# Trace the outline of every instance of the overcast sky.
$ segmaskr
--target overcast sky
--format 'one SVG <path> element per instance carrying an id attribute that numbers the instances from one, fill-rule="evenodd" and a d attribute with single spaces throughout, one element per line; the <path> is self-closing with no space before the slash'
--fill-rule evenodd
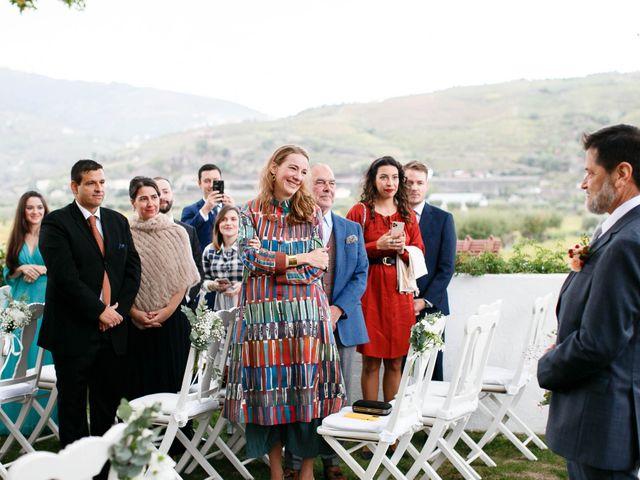
<path id="1" fill-rule="evenodd" d="M 454 86 L 493 83 L 516 79 L 566 78 L 611 71 L 640 71 L 640 1 L 564 0 L 453 1 L 303 0 L 88 0 L 85 11 L 70 10 L 57 0 L 38 0 L 38 10 L 21 13 L 6 0 L 0 0 L 0 66 L 66 79 L 124 83 L 203 95 L 233 101 L 275 116 L 289 115 L 319 105 L 381 100 L 390 97 L 428 92 Z"/>

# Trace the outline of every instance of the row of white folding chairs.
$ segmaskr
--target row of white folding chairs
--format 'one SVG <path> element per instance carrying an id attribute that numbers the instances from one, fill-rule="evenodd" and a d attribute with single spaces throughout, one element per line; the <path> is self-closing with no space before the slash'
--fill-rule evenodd
<path id="1" fill-rule="evenodd" d="M 488 465 L 496 466 L 482 448 L 496 437 L 497 433 L 503 433 L 528 459 L 536 459 L 525 445 L 532 440 L 539 448 L 547 448 L 514 411 L 531 376 L 529 368 L 534 357 L 530 350 L 542 341 L 544 323 L 552 295 L 535 299 L 532 316 L 519 363 L 514 371 L 498 370 L 487 363 L 502 305 L 501 301 L 479 307 L 478 312 L 467 320 L 464 331 L 464 338 L 457 365 L 450 382 L 430 381 L 432 367 L 428 368 L 423 378 L 419 403 L 420 421 L 411 425 L 415 399 L 395 404 L 393 415 L 368 422 L 349 418 L 349 408 L 326 418 L 318 431 L 359 478 L 370 479 L 383 467 L 382 479 L 390 474 L 396 478 L 410 479 L 424 471 L 429 478 L 440 479 L 437 471 L 444 460 L 448 459 L 466 480 L 478 480 L 480 477 L 470 464 L 479 457 Z M 490 426 L 477 444 L 464 431 L 472 414 L 478 409 L 491 417 Z M 418 380 L 410 376 L 418 373 L 409 366 L 404 371 L 397 399 L 404 399 L 408 394 L 407 385 L 414 385 Z M 372 450 L 374 455 L 366 470 L 353 458 L 352 453 L 366 445 Z M 411 442 L 414 432 L 424 429 L 429 433 L 421 449 L 415 448 Z M 406 452 L 413 458 L 414 463 L 405 475 L 396 466 Z M 529 436 L 523 443 L 506 425 L 510 419 Z M 455 447 L 460 438 L 471 447 L 471 452 L 466 459 L 456 452 Z M 397 440 L 398 444 L 390 460 L 385 457 L 386 449 Z M 355 446 L 347 449 L 343 446 L 343 442 L 357 442 Z M 503 382 L 493 379 L 497 371 L 502 374 Z M 486 406 L 487 402 L 497 404 L 497 408 Z M 428 353 L 435 358 L 435 352 Z"/>

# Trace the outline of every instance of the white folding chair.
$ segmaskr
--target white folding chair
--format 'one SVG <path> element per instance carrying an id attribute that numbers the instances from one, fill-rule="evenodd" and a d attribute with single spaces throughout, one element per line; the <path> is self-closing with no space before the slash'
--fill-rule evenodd
<path id="1" fill-rule="evenodd" d="M 525 338 L 521 355 L 515 370 L 490 365 L 484 370 L 479 409 L 492 420 L 483 437 L 476 443 L 465 434 L 464 440 L 471 449 L 467 459 L 470 463 L 480 457 L 488 466 L 496 466 L 493 462 L 487 463 L 483 454 L 482 448 L 488 444 L 500 433 L 510 440 L 527 459 L 534 461 L 538 459 L 527 446 L 531 442 L 541 449 L 547 448 L 543 441 L 520 419 L 515 410 L 523 395 L 526 387 L 532 378 L 531 368 L 537 356 L 537 352 L 544 340 L 544 325 L 553 296 L 551 292 L 545 296 L 536 298 L 532 310 L 532 315 L 527 334 Z M 523 442 L 514 434 L 507 424 L 509 420 L 528 436 Z"/>
<path id="2" fill-rule="evenodd" d="M 424 390 L 423 386 L 431 377 L 439 349 L 433 348 L 423 353 L 409 352 L 397 395 L 393 403 L 391 415 L 376 417 L 370 420 L 350 418 L 352 407 L 345 407 L 339 412 L 324 418 L 318 432 L 354 473 L 361 479 L 372 479 L 382 466 L 383 470 L 381 479 L 390 474 L 397 479 L 405 479 L 404 474 L 398 469 L 397 464 L 416 430 L 421 429 L 420 413 L 421 395 Z M 365 446 L 369 447 L 373 454 L 366 471 L 351 454 Z M 396 451 L 389 459 L 385 455 L 390 446 L 394 444 L 399 441 Z M 438 321 L 437 327 L 441 332 L 444 328 L 445 317 Z M 356 442 L 355 446 L 346 448 L 343 442 Z"/>
<path id="3" fill-rule="evenodd" d="M 6 468 L 10 463 L 1 463 L 15 439 L 24 451 L 29 452 L 35 451 L 20 430 L 29 412 L 37 390 L 37 384 L 44 353 L 41 349 L 38 351 L 35 369 L 31 373 L 27 373 L 28 354 L 31 348 L 39 348 L 33 343 L 37 326 L 36 319 L 41 316 L 44 307 L 43 303 L 33 303 L 29 305 L 32 322 L 16 334 L 6 335 L 0 339 L 0 362 L 3 368 L 10 357 L 17 357 L 17 362 L 10 378 L 0 380 L 0 420 L 9 432 L 7 437 L 0 448 L 0 477 L 6 478 Z M 15 423 L 11 420 L 2 407 L 10 403 L 23 403 Z M 6 356 L 4 347 L 5 343 L 11 345 Z M 15 349 L 16 339 L 20 342 L 21 348 Z"/>
<path id="4" fill-rule="evenodd" d="M 180 392 L 175 393 L 169 392 L 152 394 L 132 400 L 130 404 L 135 411 L 158 402 L 162 405 L 159 414 L 154 420 L 154 424 L 165 427 L 163 438 L 158 450 L 162 454 L 167 454 L 171 445 L 176 438 L 183 444 L 186 450 L 175 468 L 178 473 L 193 459 L 203 468 L 210 477 L 222 480 L 221 476 L 206 459 L 201 451 L 206 434 L 211 438 L 215 433 L 209 424 L 214 413 L 220 405 L 221 376 L 223 372 L 233 328 L 228 328 L 223 342 L 213 342 L 207 351 L 199 352 L 191 346 Z M 251 479 L 251 475 L 218 435 L 213 441 L 244 478 Z M 198 426 L 191 440 L 179 429 L 192 420 L 198 420 Z M 233 324 L 237 309 L 217 312 L 227 324 Z M 196 361 L 198 366 L 197 375 L 193 374 Z"/>
<path id="5" fill-rule="evenodd" d="M 33 403 L 33 408 L 41 417 L 28 439 L 29 443 L 33 445 L 38 441 L 41 441 L 52 437 L 59 438 L 59 429 L 52 417 L 52 413 L 57 401 L 57 390 L 56 383 L 57 379 L 54 365 L 42 365 L 38 385 L 39 392 Z M 50 429 L 51 434 L 43 436 L 40 435 L 46 425 Z M 44 408 L 38 400 L 42 397 L 48 398 Z M 34 370 L 30 368 L 29 372 Z"/>
<path id="6" fill-rule="evenodd" d="M 483 372 L 486 364 L 500 313 L 498 308 L 484 310 L 484 313 L 471 316 L 465 324 L 463 344 L 455 371 L 450 382 L 441 382 L 433 381 L 425 384 L 426 388 L 421 407 L 421 416 L 422 428 L 428 430 L 428 436 L 420 452 L 409 442 L 405 449 L 414 459 L 414 463 L 405 476 L 411 480 L 423 470 L 431 478 L 440 479 L 437 470 L 444 460 L 448 459 L 466 480 L 479 480 L 480 476 L 475 471 L 454 448 L 458 442 L 470 417 L 478 405 Z M 444 388 L 447 395 L 441 395 Z"/>
<path id="7" fill-rule="evenodd" d="M 85 437 L 69 445 L 64 449 L 57 453 L 41 451 L 27 454 L 17 459 L 11 467 L 8 474 L 8 480 L 48 480 L 53 478 L 68 480 L 90 480 L 101 471 L 109 456 L 109 447 L 120 440 L 127 424 L 117 424 L 100 437 Z"/>

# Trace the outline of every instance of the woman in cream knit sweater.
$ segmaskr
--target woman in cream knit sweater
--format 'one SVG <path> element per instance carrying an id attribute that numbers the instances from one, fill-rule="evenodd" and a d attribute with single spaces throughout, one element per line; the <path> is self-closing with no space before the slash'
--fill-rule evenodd
<path id="1" fill-rule="evenodd" d="M 189 323 L 180 308 L 188 289 L 200 281 L 199 273 L 193 260 L 188 236 L 184 228 L 175 223 L 168 217 L 159 213 L 159 190 L 154 180 L 146 177 L 136 177 L 130 182 L 129 195 L 136 214 L 130 221 L 132 236 L 141 260 L 141 285 L 131 311 L 132 326 L 129 337 L 130 379 L 129 397 L 133 398 L 153 393 L 179 391 L 189 350 Z"/>

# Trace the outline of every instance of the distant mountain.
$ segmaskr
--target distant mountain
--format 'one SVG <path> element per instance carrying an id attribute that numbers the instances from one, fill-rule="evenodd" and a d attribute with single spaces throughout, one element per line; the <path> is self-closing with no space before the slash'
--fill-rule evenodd
<path id="1" fill-rule="evenodd" d="M 55 174 L 46 188 L 51 192 L 64 186 L 70 160 L 78 158 L 79 139 L 93 138 L 94 157 L 107 166 L 111 185 L 120 185 L 111 199 L 125 205 L 124 186 L 133 175 L 167 175 L 175 180 L 179 203 L 196 198 L 194 174 L 202 163 L 213 162 L 221 166 L 229 183 L 227 188 L 240 201 L 253 194 L 258 172 L 273 150 L 284 143 L 299 143 L 309 151 L 312 161 L 330 164 L 351 196 L 342 200 L 345 204 L 357 196 L 361 175 L 374 158 L 391 154 L 403 163 L 415 159 L 426 161 L 435 170 L 434 189 L 442 191 L 478 191 L 503 198 L 528 197 L 528 202 L 539 201 L 558 206 L 581 202 L 583 198 L 575 187 L 581 176 L 583 152 L 580 146 L 581 134 L 615 123 L 640 124 L 640 73 L 608 73 L 563 80 L 515 81 L 492 85 L 453 88 L 432 93 L 395 98 L 373 103 L 336 105 L 308 110 L 291 117 L 269 121 L 255 120 L 183 130 L 191 117 L 195 123 L 206 117 L 183 113 L 189 97 L 116 85 L 99 85 L 63 81 L 65 94 L 45 94 L 37 87 L 23 88 L 49 107 L 46 115 L 32 113 L 25 107 L 8 118 L 0 113 L 0 163 L 37 156 L 42 163 L 64 158 L 64 169 L 46 170 Z M 123 138 L 161 130 L 152 130 L 156 117 L 167 119 L 165 125 L 179 117 L 185 121 L 171 133 L 114 151 Z M 22 183 L 10 181 L 3 198 L 43 178 L 42 169 L 25 172 Z M 83 111 L 110 112 L 100 121 L 79 121 Z M 0 82 L 0 112 L 5 111 L 15 95 L 8 95 Z M 196 112 L 209 111 L 203 98 L 191 104 Z M 21 148 L 30 152 L 31 157 L 6 155 Z M 63 125 L 83 135 L 61 133 Z M 156 98 L 154 94 L 168 100 L 143 102 L 141 98 Z M 8 134 L 14 123 L 16 135 Z M 68 84 L 77 85 L 76 95 Z M 254 112 L 244 109 L 248 118 Z M 69 198 L 65 186 L 63 198 Z"/>
<path id="2" fill-rule="evenodd" d="M 113 83 L 109 84 L 77 81 L 56 80 L 47 77 L 0 68 L 0 164 L 15 166 L 21 171 L 68 164 L 70 159 L 107 154 L 131 144 L 136 144 L 167 133 L 182 131 L 202 126 L 267 118 L 264 114 L 238 104 L 216 99 Z"/>
<path id="3" fill-rule="evenodd" d="M 275 147 L 287 143 L 297 143 L 307 148 L 313 161 L 329 163 L 339 175 L 359 177 L 372 160 L 383 155 L 392 155 L 402 162 L 416 159 L 427 161 L 440 176 L 454 179 L 514 176 L 532 176 L 534 190 L 543 179 L 541 195 L 571 194 L 578 179 L 583 155 L 579 141 L 582 134 L 609 124 L 624 122 L 640 125 L 640 73 L 625 74 L 609 73 L 573 79 L 528 81 L 521 80 L 491 85 L 453 88 L 433 93 L 394 98 L 375 103 L 338 105 L 312 109 L 288 118 L 262 122 L 249 122 L 203 128 L 161 137 L 109 158 L 122 174 L 148 171 L 174 175 L 192 175 L 202 162 L 211 161 L 221 165 L 228 177 L 255 181 L 258 171 Z M 497 186 L 500 194 L 519 193 Z M 554 185 L 562 185 L 561 192 Z"/>

